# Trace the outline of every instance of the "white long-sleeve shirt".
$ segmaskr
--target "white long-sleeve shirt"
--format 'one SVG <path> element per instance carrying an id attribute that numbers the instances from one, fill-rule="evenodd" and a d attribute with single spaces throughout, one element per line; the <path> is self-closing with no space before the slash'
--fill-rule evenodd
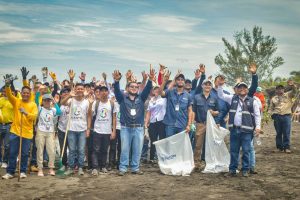
<path id="1" fill-rule="evenodd" d="M 256 127 L 256 129 L 261 129 L 261 116 L 258 102 L 255 100 L 254 99 L 253 106 L 254 116 Z M 236 113 L 234 120 L 234 125 L 237 126 L 241 126 L 242 124 L 242 104 L 240 103 L 239 102 Z M 234 95 L 230 94 L 230 95 L 224 93 L 222 87 L 218 87 L 217 91 L 218 93 L 219 98 L 220 98 L 225 101 L 231 105 L 232 101 L 232 99 Z M 240 98 L 241 101 L 244 101 L 245 98 L 243 99 Z"/>

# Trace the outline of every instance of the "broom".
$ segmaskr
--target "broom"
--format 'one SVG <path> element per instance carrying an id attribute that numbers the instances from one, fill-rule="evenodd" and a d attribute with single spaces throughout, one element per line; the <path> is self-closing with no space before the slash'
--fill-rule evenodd
<path id="1" fill-rule="evenodd" d="M 21 162 L 22 146 L 22 137 L 23 121 L 23 112 L 21 112 L 21 126 L 20 135 L 19 150 L 19 156 L 18 171 L 18 182 L 20 181 L 21 171 L 20 173 L 21 167 Z"/>
<path id="2" fill-rule="evenodd" d="M 62 158 L 64 154 L 66 143 L 68 133 L 69 129 L 70 123 L 71 114 L 73 106 L 73 101 L 71 101 L 70 110 L 68 118 L 66 130 L 64 140 L 63 146 L 60 157 L 58 163 L 59 168 L 56 173 L 56 175 L 62 175 L 64 174 L 64 170 L 60 169 L 63 167 Z"/>

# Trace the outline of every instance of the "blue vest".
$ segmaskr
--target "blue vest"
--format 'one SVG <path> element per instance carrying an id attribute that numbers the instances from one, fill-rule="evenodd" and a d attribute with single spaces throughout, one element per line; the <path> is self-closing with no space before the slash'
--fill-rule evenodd
<path id="1" fill-rule="evenodd" d="M 250 97 L 247 96 L 244 101 L 244 103 L 242 107 L 242 120 L 241 131 L 244 132 L 249 133 L 253 133 L 253 132 L 255 128 L 254 109 L 253 106 L 254 99 Z M 229 113 L 229 126 L 228 124 L 229 130 L 232 130 L 234 125 L 234 120 L 239 102 L 242 103 L 242 100 L 240 100 L 239 96 L 235 95 L 234 96 L 232 99 L 231 105 Z"/>

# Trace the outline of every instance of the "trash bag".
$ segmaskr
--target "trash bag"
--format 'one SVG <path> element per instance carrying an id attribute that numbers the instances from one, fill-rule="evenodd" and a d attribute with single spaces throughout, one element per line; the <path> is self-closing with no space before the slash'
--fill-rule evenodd
<path id="1" fill-rule="evenodd" d="M 229 134 L 229 130 L 226 129 L 221 127 L 219 128 L 216 124 L 214 119 L 211 113 L 207 112 L 206 136 L 205 145 L 205 156 L 206 166 L 204 170 L 201 172 L 206 173 L 214 173 L 227 172 L 229 171 L 230 157 L 228 150 L 224 141 L 225 136 Z"/>
<path id="2" fill-rule="evenodd" d="M 154 142 L 156 149 L 158 160 L 159 167 L 162 173 L 168 175 L 176 175 L 189 176 L 192 171 L 194 167 L 194 161 L 192 148 L 190 140 L 188 134 L 184 131 L 172 136 L 165 139 Z"/>

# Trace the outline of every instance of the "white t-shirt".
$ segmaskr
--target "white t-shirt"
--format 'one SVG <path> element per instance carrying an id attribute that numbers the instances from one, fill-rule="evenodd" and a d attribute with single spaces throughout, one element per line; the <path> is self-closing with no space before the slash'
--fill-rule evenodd
<path id="1" fill-rule="evenodd" d="M 78 101 L 74 99 L 69 99 L 71 100 L 67 101 L 71 103 L 70 105 L 72 109 L 71 111 L 70 126 L 70 131 L 82 132 L 87 130 L 87 116 L 89 105 L 89 104 L 88 100 L 85 99 L 81 101 Z M 72 100 L 72 103 L 71 102 Z"/>
<path id="2" fill-rule="evenodd" d="M 116 112 L 116 128 L 117 130 L 121 130 L 120 115 L 120 106 L 116 100 L 114 104 L 115 106 L 114 105 Z"/>
<path id="3" fill-rule="evenodd" d="M 59 130 L 63 132 L 66 132 L 68 118 L 70 110 L 69 106 L 61 105 L 60 110 L 61 110 L 61 114 L 59 118 L 58 127 Z"/>
<path id="4" fill-rule="evenodd" d="M 49 110 L 45 108 L 41 107 L 40 108 L 39 113 L 38 126 L 38 130 L 39 130 L 43 132 L 47 132 L 52 133 L 54 132 L 54 128 L 56 113 L 56 109 L 54 108 L 49 109 Z"/>
<path id="5" fill-rule="evenodd" d="M 95 121 L 94 128 L 94 132 L 101 134 L 111 134 L 112 132 L 112 107 L 110 101 L 103 103 L 100 100 L 99 104 L 97 114 Z M 93 109 L 93 114 L 95 117 L 96 111 L 95 113 L 96 107 L 96 100 L 93 104 L 92 111 Z M 116 110 L 114 105 L 114 108 L 113 113 L 116 113 Z"/>

